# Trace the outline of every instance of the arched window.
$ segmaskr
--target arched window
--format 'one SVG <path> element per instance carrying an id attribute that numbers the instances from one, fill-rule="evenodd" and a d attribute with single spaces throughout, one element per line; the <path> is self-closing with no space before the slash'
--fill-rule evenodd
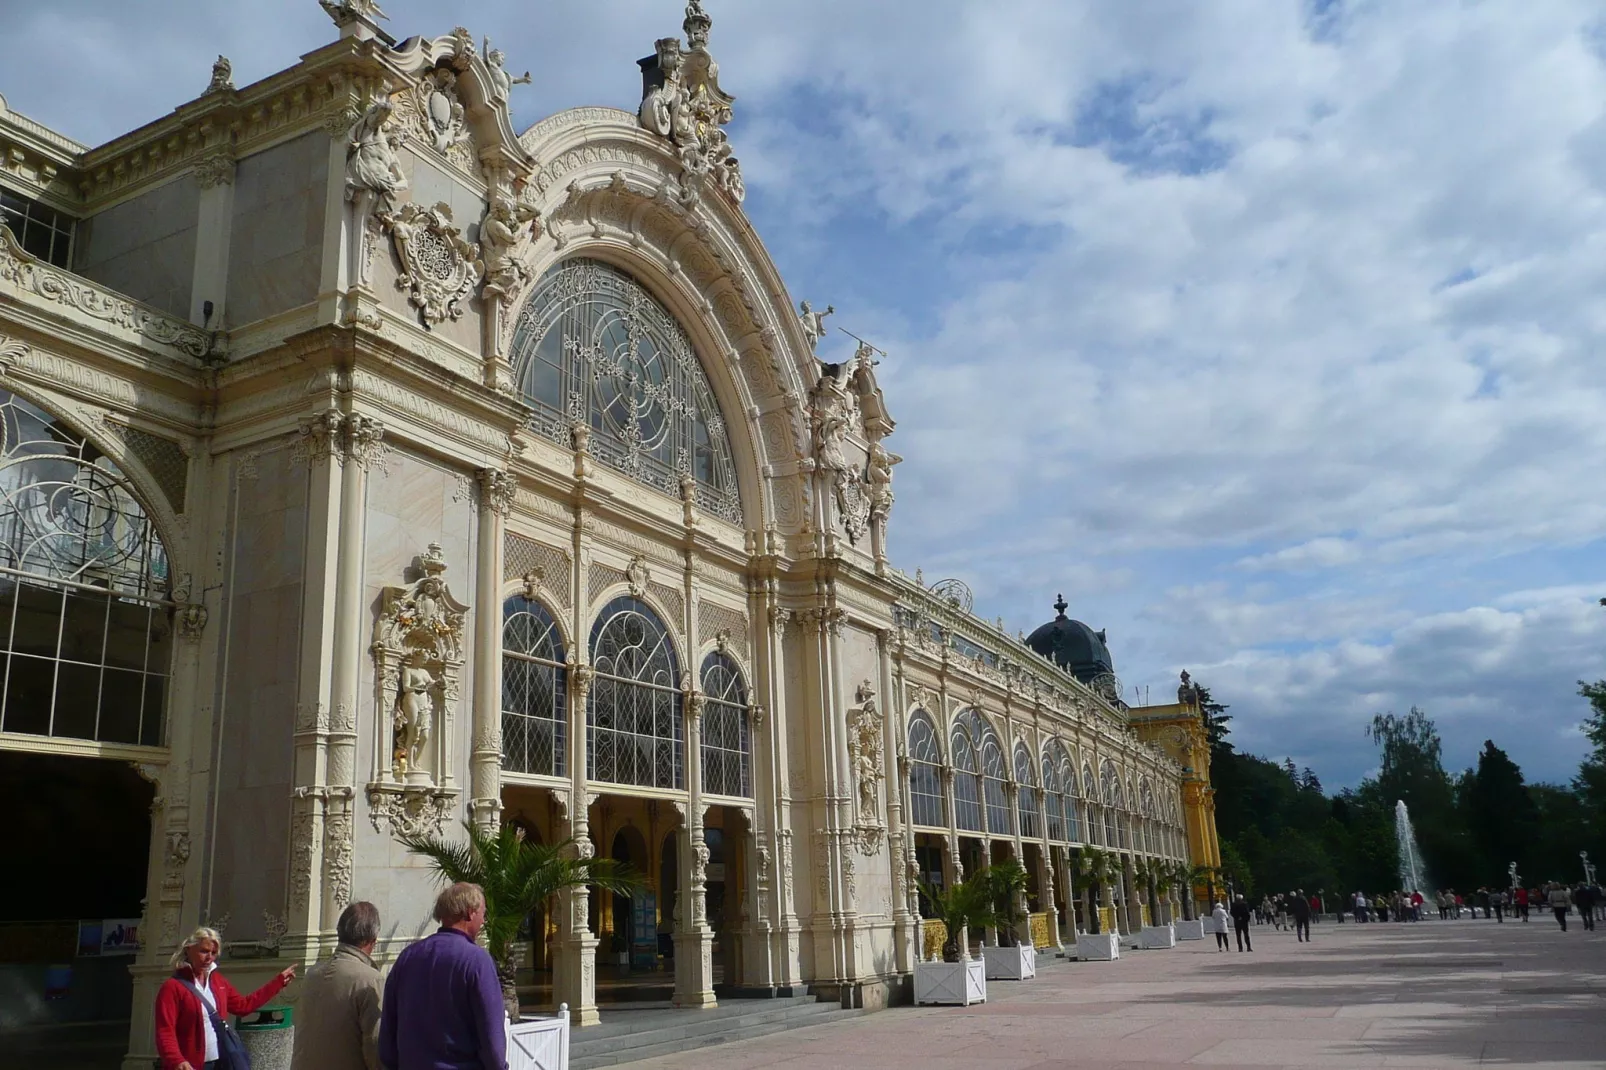
<path id="1" fill-rule="evenodd" d="M 704 659 L 701 675 L 701 689 L 705 696 L 700 749 L 703 791 L 710 794 L 751 798 L 751 732 L 746 688 L 739 669 L 726 654 L 714 651 Z"/>
<path id="2" fill-rule="evenodd" d="M 981 726 L 980 766 L 986 810 L 986 826 L 989 834 L 995 836 L 1014 836 L 1014 827 L 1006 784 L 1006 768 L 999 739 L 995 731 L 972 711 Z"/>
<path id="3" fill-rule="evenodd" d="M 1051 842 L 1065 842 L 1067 838 L 1062 806 L 1062 796 L 1063 788 L 1060 781 L 1052 744 L 1043 753 L 1042 764 L 1045 818 L 1047 837 Z"/>
<path id="4" fill-rule="evenodd" d="M 628 595 L 610 601 L 595 621 L 590 639 L 592 663 L 597 673 L 588 695 L 587 774 L 593 780 L 660 788 L 684 789 L 684 732 L 678 665 L 668 632 L 650 606 Z"/>
<path id="5" fill-rule="evenodd" d="M 1024 838 L 1036 839 L 1041 835 L 1035 786 L 1036 778 L 1030 754 L 1022 742 L 1017 741 L 1015 753 L 1015 778 L 1017 782 L 1017 806 L 1020 822 L 1020 835 Z"/>
<path id="6" fill-rule="evenodd" d="M 981 803 L 981 789 L 976 746 L 973 738 L 970 717 L 962 715 L 956 721 L 950 737 L 950 750 L 952 762 L 955 805 L 955 825 L 959 830 L 982 831 Z"/>
<path id="7" fill-rule="evenodd" d="M 1099 786 L 1093 775 L 1091 766 L 1084 763 L 1082 773 L 1082 798 L 1087 808 L 1087 842 L 1091 844 L 1104 844 L 1101 837 L 1102 829 Z"/>
<path id="8" fill-rule="evenodd" d="M 548 609 L 539 602 L 517 594 L 503 602 L 502 764 L 505 770 L 517 773 L 566 776 L 567 724 L 565 653 L 560 633 Z"/>
<path id="9" fill-rule="evenodd" d="M 153 746 L 163 744 L 165 696 L 170 668 L 172 619 L 166 551 L 125 475 L 90 442 L 41 409 L 0 389 L 0 568 L 0 631 L 6 663 L 0 731 Z"/>
<path id="10" fill-rule="evenodd" d="M 1147 779 L 1140 782 L 1140 807 L 1142 818 L 1140 825 L 1142 837 L 1141 849 L 1152 853 L 1158 851 L 1159 843 L 1158 839 L 1154 834 L 1157 815 L 1156 806 L 1151 784 Z"/>
<path id="11" fill-rule="evenodd" d="M 1113 762 L 1106 760 L 1101 771 L 1101 783 L 1105 841 L 1106 845 L 1117 848 L 1123 846 L 1119 830 L 1119 818 L 1118 811 L 1121 805 L 1120 782 Z"/>
<path id="12" fill-rule="evenodd" d="M 917 711 L 911 718 L 908 741 L 910 768 L 911 819 L 914 824 L 935 827 L 945 827 L 942 791 L 939 769 L 941 760 L 935 732 L 929 717 L 922 711 Z"/>
<path id="13" fill-rule="evenodd" d="M 695 478 L 697 505 L 711 514 L 736 523 L 741 519 L 736 478 L 728 434 L 709 381 L 685 332 L 652 295 L 627 273 L 596 260 L 572 259 L 554 266 L 538 281 L 517 320 L 510 352 L 515 381 L 536 412 L 532 425 L 540 433 L 567 445 L 572 425 L 590 427 L 589 452 L 604 463 L 670 496 L 679 497 L 682 475 Z"/>
<path id="14" fill-rule="evenodd" d="M 1061 805 L 1066 828 L 1066 840 L 1073 843 L 1081 841 L 1081 835 L 1077 799 L 1079 793 L 1076 773 L 1070 757 L 1062 742 L 1056 740 L 1054 744 L 1053 757 L 1062 794 Z"/>

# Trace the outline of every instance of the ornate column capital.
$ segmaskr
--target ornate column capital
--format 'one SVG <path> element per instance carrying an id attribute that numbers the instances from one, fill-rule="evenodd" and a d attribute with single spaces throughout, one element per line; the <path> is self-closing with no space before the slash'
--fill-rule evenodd
<path id="1" fill-rule="evenodd" d="M 483 468 L 477 472 L 482 503 L 495 514 L 505 517 L 511 513 L 517 490 L 517 479 L 509 473 L 495 468 Z"/>

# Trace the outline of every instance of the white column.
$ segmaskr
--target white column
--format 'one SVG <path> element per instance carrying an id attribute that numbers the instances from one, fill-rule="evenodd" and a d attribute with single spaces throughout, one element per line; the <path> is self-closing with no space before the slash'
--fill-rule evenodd
<path id="1" fill-rule="evenodd" d="M 475 649 L 475 686 L 472 719 L 469 813 L 475 826 L 488 830 L 496 827 L 500 810 L 501 694 L 501 589 L 504 519 L 511 507 L 516 487 L 513 476 L 496 469 L 483 469 L 478 473 L 479 485 L 478 543 L 476 565 Z"/>
<path id="2" fill-rule="evenodd" d="M 705 697 L 698 689 L 687 686 L 684 697 L 686 729 L 688 801 L 685 805 L 677 855 L 680 872 L 679 920 L 675 933 L 675 983 L 673 1003 L 681 1007 L 710 1007 L 715 1005 L 712 975 L 712 933 L 706 918 L 706 880 L 709 852 L 704 840 L 700 742 Z"/>
<path id="3" fill-rule="evenodd" d="M 595 1001 L 595 952 L 598 942 L 589 930 L 589 889 L 581 886 L 560 892 L 560 948 L 554 964 L 554 1005 L 569 1005 L 572 1025 L 581 1027 L 598 1024 L 600 1020 Z M 571 774 L 568 807 L 568 836 L 574 840 L 574 851 L 579 858 L 592 858 L 595 853 L 589 834 L 588 807 L 591 800 L 586 789 L 586 764 L 587 698 L 596 671 L 589 665 L 571 661 L 567 673 L 568 683 L 570 743 L 568 766 Z"/>

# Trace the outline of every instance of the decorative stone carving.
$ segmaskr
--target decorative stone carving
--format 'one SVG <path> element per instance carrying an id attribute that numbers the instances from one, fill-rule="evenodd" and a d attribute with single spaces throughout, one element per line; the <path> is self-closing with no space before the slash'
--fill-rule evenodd
<path id="1" fill-rule="evenodd" d="M 450 206 L 443 202 L 429 209 L 410 203 L 396 211 L 382 210 L 374 215 L 384 232 L 389 233 L 403 269 L 397 281 L 398 288 L 409 290 L 409 302 L 419 309 L 421 322 L 426 329 L 446 319 L 458 320 L 484 271 L 477 244 L 466 241 L 453 223 Z"/>
<path id="2" fill-rule="evenodd" d="M 347 200 L 357 201 L 364 191 L 376 195 L 387 210 L 394 205 L 395 195 L 407 189 L 408 185 L 397 151 L 402 137 L 387 131 L 393 112 L 390 100 L 380 100 L 371 105 L 349 129 L 345 183 Z"/>
<path id="3" fill-rule="evenodd" d="M 201 639 L 210 614 L 205 606 L 200 604 L 189 604 L 178 608 L 176 615 L 176 624 L 179 635 L 184 640 L 191 643 L 198 643 Z"/>
<path id="4" fill-rule="evenodd" d="M 516 78 L 511 76 L 505 67 L 505 56 L 502 50 L 493 48 L 488 36 L 483 38 L 482 54 L 485 60 L 492 82 L 491 98 L 494 102 L 507 103 L 513 85 L 522 84 L 531 84 L 532 78 L 529 71 Z"/>
<path id="5" fill-rule="evenodd" d="M 381 738 L 390 764 L 367 789 L 370 816 L 376 829 L 405 835 L 441 828 L 455 807 L 458 791 L 447 786 L 451 723 L 459 697 L 466 606 L 453 597 L 443 577 L 447 567 L 441 547 L 433 543 L 418 560 L 419 579 L 409 585 L 384 587 L 371 652 L 375 662 L 376 705 L 384 725 Z"/>
<path id="6" fill-rule="evenodd" d="M 232 64 L 228 58 L 220 54 L 217 58 L 212 67 L 210 82 L 203 95 L 219 92 L 231 91 L 235 89 L 232 79 Z"/>
<path id="7" fill-rule="evenodd" d="M 486 468 L 479 471 L 479 482 L 480 494 L 483 505 L 499 515 L 506 517 L 511 512 L 516 498 L 517 488 L 517 478 L 502 470 Z"/>
<path id="8" fill-rule="evenodd" d="M 232 184 L 235 176 L 235 161 L 228 153 L 219 153 L 201 158 L 194 166 L 194 173 L 199 187 L 203 190 L 224 184 Z"/>
<path id="9" fill-rule="evenodd" d="M 511 306 L 531 277 L 531 270 L 514 253 L 521 239 L 540 227 L 540 213 L 533 206 L 502 191 L 496 191 L 491 194 L 490 204 L 479 231 L 484 267 L 483 295 L 496 298 L 506 307 Z"/>
<path id="10" fill-rule="evenodd" d="M 320 4 L 336 24 L 343 29 L 351 23 L 360 20 L 371 24 L 375 20 L 388 20 L 389 16 L 383 11 L 375 0 L 319 0 Z"/>
<path id="11" fill-rule="evenodd" d="M 814 312 L 811 304 L 807 299 L 800 303 L 800 321 L 811 352 L 815 350 L 819 342 L 827 332 L 824 323 L 826 317 L 835 313 L 834 306 L 828 306 L 824 312 Z"/>
<path id="12" fill-rule="evenodd" d="M 644 596 L 650 579 L 650 571 L 648 563 L 645 557 L 637 554 L 630 562 L 625 571 L 628 582 L 629 591 L 632 597 L 640 598 Z"/>
<path id="13" fill-rule="evenodd" d="M 855 704 L 847 713 L 848 743 L 854 778 L 857 784 L 860 825 L 880 826 L 878 785 L 885 777 L 883 737 L 883 718 L 876 701 L 876 692 L 868 679 L 856 688 Z"/>
<path id="14" fill-rule="evenodd" d="M 682 166 L 681 199 L 687 204 L 697 202 L 705 186 L 711 184 L 739 204 L 746 194 L 740 170 L 723 127 L 731 121 L 733 98 L 718 85 L 718 67 L 707 48 L 712 21 L 703 10 L 700 0 L 690 0 L 683 25 L 686 36 L 685 48 L 677 37 L 657 40 L 654 56 L 642 62 L 644 94 L 637 116 L 643 127 L 674 142 Z"/>
<path id="15" fill-rule="evenodd" d="M 444 63 L 424 73 L 415 84 L 403 92 L 402 112 L 414 132 L 425 142 L 458 167 L 472 167 L 475 157 L 471 135 L 468 128 L 465 109 L 459 98 L 457 87 L 458 73 Z M 472 54 L 473 46 L 470 40 L 467 50 Z"/>
<path id="16" fill-rule="evenodd" d="M 336 909 L 341 910 L 350 903 L 353 874 L 353 840 L 351 815 L 347 812 L 335 811 L 328 816 L 325 829 L 325 879 Z M 349 808 L 349 801 L 341 805 Z"/>
<path id="17" fill-rule="evenodd" d="M 299 425 L 300 437 L 293 447 L 293 455 L 298 462 L 314 465 L 331 458 L 341 465 L 352 462 L 366 469 L 384 469 L 388 455 L 388 447 L 383 441 L 384 425 L 375 418 L 356 413 L 347 413 L 332 407 L 317 415 L 304 420 Z"/>

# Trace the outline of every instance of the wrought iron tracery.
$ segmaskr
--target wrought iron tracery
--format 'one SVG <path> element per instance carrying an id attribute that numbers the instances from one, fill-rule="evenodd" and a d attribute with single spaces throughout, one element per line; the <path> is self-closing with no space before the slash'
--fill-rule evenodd
<path id="1" fill-rule="evenodd" d="M 955 825 L 958 829 L 980 832 L 983 828 L 981 810 L 981 788 L 974 741 L 968 719 L 962 715 L 956 722 L 950 736 L 950 750 L 952 758 Z"/>
<path id="2" fill-rule="evenodd" d="M 1067 838 L 1064 821 L 1062 797 L 1063 788 L 1061 783 L 1052 745 L 1045 752 L 1042 759 L 1042 768 L 1044 792 L 1044 807 L 1046 815 L 1046 831 L 1048 839 L 1055 842 L 1065 842 Z"/>
<path id="3" fill-rule="evenodd" d="M 540 603 L 517 594 L 504 602 L 502 713 L 503 768 L 510 772 L 566 776 L 567 718 L 565 653 L 560 633 L 550 612 Z"/>
<path id="4" fill-rule="evenodd" d="M 1063 814 L 1066 824 L 1066 842 L 1082 842 L 1083 838 L 1079 799 L 1081 793 L 1078 788 L 1077 776 L 1070 756 L 1062 742 L 1056 740 L 1054 744 L 1054 752 L 1059 780 L 1062 788 L 1062 802 Z"/>
<path id="5" fill-rule="evenodd" d="M 165 548 L 125 475 L 91 443 L 46 412 L 8 392 L 0 391 L 0 628 L 4 629 L 7 665 L 0 730 L 122 743 L 160 745 L 171 647 L 171 605 L 168 601 L 169 572 Z"/>
<path id="6" fill-rule="evenodd" d="M 592 663 L 597 673 L 588 695 L 587 774 L 592 780 L 659 788 L 684 789 L 685 745 L 678 663 L 666 628 L 651 608 L 631 596 L 621 596 L 606 605 L 594 623 L 590 640 Z"/>
<path id="7" fill-rule="evenodd" d="M 910 721 L 908 745 L 910 772 L 911 819 L 914 824 L 932 827 L 945 827 L 943 796 L 939 770 L 941 759 L 935 730 L 929 718 L 923 711 L 917 711 Z"/>
<path id="8" fill-rule="evenodd" d="M 746 687 L 739 669 L 729 657 L 716 651 L 705 657 L 701 674 L 701 688 L 705 696 L 700 745 L 703 791 L 710 794 L 752 798 L 751 769 L 751 730 Z"/>
<path id="9" fill-rule="evenodd" d="M 693 476 L 699 508 L 736 524 L 741 520 L 737 481 L 727 429 L 706 374 L 684 330 L 634 278 L 610 265 L 587 259 L 571 259 L 553 267 L 540 279 L 519 317 L 511 349 L 515 380 L 536 411 L 531 426 L 545 437 L 567 444 L 571 426 L 590 427 L 589 449 L 601 462 L 669 495 L 679 497 L 681 476 Z"/>
<path id="10" fill-rule="evenodd" d="M 1035 788 L 1036 778 L 1030 754 L 1024 743 L 1017 741 L 1014 762 L 1014 770 L 1017 783 L 1017 806 L 1020 823 L 1020 835 L 1024 838 L 1036 839 L 1039 835 L 1039 814 Z"/>

